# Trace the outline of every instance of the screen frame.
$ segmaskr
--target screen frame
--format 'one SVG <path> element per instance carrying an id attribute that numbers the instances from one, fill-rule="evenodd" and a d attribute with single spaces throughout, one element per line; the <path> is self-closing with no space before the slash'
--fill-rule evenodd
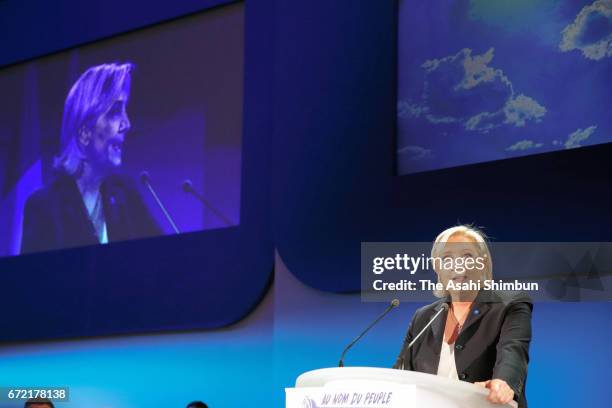
<path id="1" fill-rule="evenodd" d="M 37 48 L 26 58 L 11 58 L 10 52 L 0 62 L 0 74 L 4 69 L 77 48 L 218 9 L 232 4 L 243 4 L 244 24 L 244 63 L 243 76 L 240 208 L 240 224 L 225 228 L 43 252 L 0 258 L 0 269 L 4 273 L 0 304 L 6 310 L 20 310 L 17 314 L 6 319 L 0 342 L 30 341 L 152 332 L 219 328 L 238 322 L 249 314 L 269 290 L 273 277 L 273 247 L 269 224 L 266 198 L 258 181 L 268 177 L 267 138 L 271 124 L 270 109 L 257 103 L 271 97 L 265 85 L 269 82 L 271 54 L 253 53 L 253 45 L 268 42 L 270 36 L 269 23 L 259 10 L 246 6 L 247 1 L 215 1 L 193 2 L 189 11 L 176 13 L 170 18 L 153 18 L 149 24 L 132 25 L 123 20 L 123 29 L 95 34 L 94 28 L 84 42 L 78 28 L 71 32 L 72 41 L 64 39 L 64 47 Z M 71 16 L 63 10 L 54 15 L 56 23 Z M 244 285 L 237 287 L 232 283 L 242 279 Z M 93 294 L 86 288 L 96 284 Z M 214 248 L 208 254 L 200 248 Z M 147 271 L 139 276 L 135 270 Z M 115 264 L 115 260 L 121 260 L 121 265 Z M 228 303 L 229 298 L 239 299 Z"/>

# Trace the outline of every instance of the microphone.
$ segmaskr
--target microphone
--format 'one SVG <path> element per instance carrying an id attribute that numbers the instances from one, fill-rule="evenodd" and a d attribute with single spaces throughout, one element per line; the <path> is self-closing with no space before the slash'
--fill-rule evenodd
<path id="1" fill-rule="evenodd" d="M 437 311 L 434 315 L 429 321 L 423 328 L 413 339 L 402 352 L 402 356 L 410 350 L 415 343 L 431 325 L 438 317 L 443 311 L 448 311 L 449 307 L 447 303 L 443 303 L 437 307 L 436 306 Z M 401 360 L 401 365 L 398 369 L 404 369 L 404 358 L 402 357 Z"/>
<path id="2" fill-rule="evenodd" d="M 342 353 L 341 357 L 339 361 L 338 367 L 344 367 L 344 361 L 345 355 L 350 348 L 356 343 L 374 326 L 393 309 L 399 306 L 400 302 L 398 299 L 393 299 L 387 308 L 360 334 L 350 343 L 346 346 Z"/>
<path id="3" fill-rule="evenodd" d="M 194 196 L 196 198 L 203 204 L 220 219 L 228 226 L 232 226 L 234 224 L 209 202 L 206 198 L 193 187 L 193 183 L 189 179 L 183 180 L 182 187 L 183 191 Z"/>
<path id="4" fill-rule="evenodd" d="M 150 182 L 150 177 L 148 171 L 142 171 L 140 174 L 140 179 L 141 183 L 147 187 L 160 209 L 176 234 L 180 234 L 180 232 L 174 221 L 159 198 L 152 186 Z"/>

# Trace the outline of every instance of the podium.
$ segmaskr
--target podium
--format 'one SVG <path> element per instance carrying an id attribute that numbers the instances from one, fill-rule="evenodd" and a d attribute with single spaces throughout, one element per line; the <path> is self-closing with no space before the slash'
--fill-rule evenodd
<path id="1" fill-rule="evenodd" d="M 517 408 L 515 400 L 505 405 L 491 404 L 487 399 L 489 390 L 470 383 L 419 372 L 383 368 L 363 367 L 343 367 L 341 368 L 328 368 L 315 370 L 304 373 L 297 378 L 295 388 L 287 388 L 286 408 L 318 408 L 335 407 L 339 408 L 350 407 L 362 408 L 367 407 L 401 406 L 405 408 L 422 407 L 451 408 Z"/>

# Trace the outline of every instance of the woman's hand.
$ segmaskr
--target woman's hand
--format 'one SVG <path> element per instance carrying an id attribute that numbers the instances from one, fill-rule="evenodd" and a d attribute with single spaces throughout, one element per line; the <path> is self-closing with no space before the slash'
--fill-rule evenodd
<path id="1" fill-rule="evenodd" d="M 514 395 L 514 391 L 510 387 L 504 380 L 498 379 L 487 380 L 489 381 L 479 382 L 475 382 L 474 384 L 482 386 L 491 390 L 488 396 L 488 400 L 492 403 L 499 404 L 505 404 L 509 402 L 513 399 Z"/>

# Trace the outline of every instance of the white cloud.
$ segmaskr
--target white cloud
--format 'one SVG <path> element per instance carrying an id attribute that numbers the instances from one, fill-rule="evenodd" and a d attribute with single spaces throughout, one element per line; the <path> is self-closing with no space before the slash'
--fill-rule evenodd
<path id="1" fill-rule="evenodd" d="M 419 117 L 428 110 L 423 106 L 417 104 L 413 104 L 407 101 L 402 100 L 398 101 L 397 112 L 398 117 Z"/>
<path id="2" fill-rule="evenodd" d="M 470 89 L 475 87 L 482 83 L 491 83 L 498 79 L 505 84 L 511 87 L 511 83 L 505 76 L 501 70 L 492 68 L 486 65 L 492 61 L 494 54 L 494 48 L 490 48 L 485 54 L 471 57 L 471 50 L 466 54 L 463 62 L 463 66 L 465 73 L 463 80 L 456 86 L 456 89 Z"/>
<path id="3" fill-rule="evenodd" d="M 493 129 L 504 125 L 525 126 L 528 121 L 540 122 L 548 110 L 532 98 L 522 94 L 515 95 L 513 84 L 503 71 L 490 66 L 494 56 L 494 48 L 489 49 L 482 55 L 472 55 L 473 51 L 467 47 L 455 54 L 438 59 L 427 60 L 421 65 L 425 72 L 425 79 L 422 103 L 417 105 L 419 109 L 404 107 L 405 112 L 419 112 L 412 117 L 424 116 L 431 124 L 461 123 L 466 130 L 486 133 Z"/>
<path id="4" fill-rule="evenodd" d="M 540 122 L 547 111 L 546 108 L 533 99 L 522 94 L 521 94 L 505 103 L 504 111 L 506 118 L 505 123 L 509 124 L 513 124 L 518 127 L 523 127 L 527 121 L 532 120 Z"/>
<path id="5" fill-rule="evenodd" d="M 418 146 L 413 145 L 409 145 L 398 149 L 398 154 L 407 155 L 406 160 L 420 160 L 432 157 L 432 150 L 428 149 Z"/>
<path id="6" fill-rule="evenodd" d="M 514 152 L 517 151 L 522 151 L 537 148 L 543 147 L 543 143 L 535 143 L 534 141 L 525 139 L 517 142 L 507 148 L 506 147 L 506 151 Z"/>
<path id="7" fill-rule="evenodd" d="M 466 130 L 474 131 L 478 131 L 482 133 L 488 133 L 492 129 L 496 128 L 502 125 L 503 121 L 504 113 L 503 112 L 503 108 L 493 113 L 489 112 L 482 112 L 468 119 L 464 124 Z"/>
<path id="8" fill-rule="evenodd" d="M 559 47 L 561 51 L 566 52 L 574 50 L 580 50 L 586 58 L 594 60 L 600 60 L 606 57 L 612 56 L 612 1 L 608 0 L 597 0 L 590 5 L 583 7 L 576 17 L 573 23 L 564 28 L 562 32 L 562 38 Z"/>
<path id="9" fill-rule="evenodd" d="M 590 137 L 594 132 L 597 128 L 597 126 L 591 126 L 583 130 L 579 128 L 574 132 L 569 135 L 568 138 L 564 144 L 565 148 L 568 149 L 580 147 L 582 146 L 581 143 Z"/>

